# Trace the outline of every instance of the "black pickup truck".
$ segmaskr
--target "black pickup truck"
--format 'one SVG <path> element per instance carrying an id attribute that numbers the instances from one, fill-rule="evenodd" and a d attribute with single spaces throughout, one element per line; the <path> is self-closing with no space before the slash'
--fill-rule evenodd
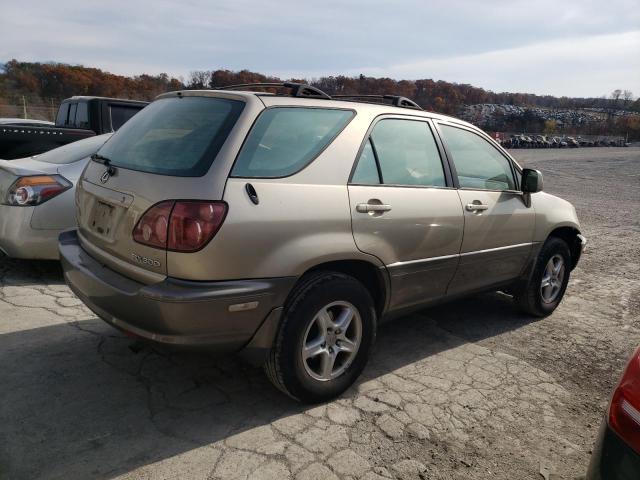
<path id="1" fill-rule="evenodd" d="M 64 100 L 60 106 L 53 126 L 13 122 L 0 122 L 0 159 L 7 160 L 26 157 L 39 154 L 66 144 L 92 136 L 115 131 L 140 110 L 146 106 L 147 102 L 110 98 L 77 96 Z"/>

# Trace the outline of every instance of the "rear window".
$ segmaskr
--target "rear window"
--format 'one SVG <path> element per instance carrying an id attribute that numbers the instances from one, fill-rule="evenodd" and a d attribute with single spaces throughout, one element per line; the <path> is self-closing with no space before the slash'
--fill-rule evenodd
<path id="1" fill-rule="evenodd" d="M 163 175 L 180 176 L 201 176 L 206 173 L 237 120 L 244 106 L 244 102 L 218 98 L 194 97 L 173 97 L 155 101 L 137 113 L 130 121 L 126 122 L 110 140 L 98 153 L 110 159 L 113 165 L 118 167 Z"/>
<path id="2" fill-rule="evenodd" d="M 274 107 L 266 110 L 260 115 L 248 136 L 240 152 L 231 176 L 244 177 L 276 178 L 292 175 L 308 165 L 321 151 L 327 147 L 354 116 L 354 112 L 350 110 L 294 107 Z"/>

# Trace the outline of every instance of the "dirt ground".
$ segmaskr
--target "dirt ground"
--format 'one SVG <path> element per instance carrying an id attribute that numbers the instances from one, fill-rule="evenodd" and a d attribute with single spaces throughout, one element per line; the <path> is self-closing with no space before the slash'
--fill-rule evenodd
<path id="1" fill-rule="evenodd" d="M 564 302 L 551 317 L 538 321 L 519 315 L 506 295 L 489 294 L 423 311 L 382 327 L 373 357 L 361 380 L 338 400 L 315 407 L 302 406 L 277 393 L 259 370 L 234 359 L 216 359 L 196 353 L 165 354 L 146 349 L 134 354 L 130 340 L 94 317 L 65 287 L 57 263 L 0 260 L 0 479 L 287 479 L 542 479 L 541 467 L 552 472 L 551 478 L 573 479 L 583 476 L 610 391 L 640 338 L 640 148 L 585 148 L 572 150 L 513 150 L 514 157 L 544 173 L 545 189 L 574 203 L 589 241 L 588 249 L 572 277 Z"/>

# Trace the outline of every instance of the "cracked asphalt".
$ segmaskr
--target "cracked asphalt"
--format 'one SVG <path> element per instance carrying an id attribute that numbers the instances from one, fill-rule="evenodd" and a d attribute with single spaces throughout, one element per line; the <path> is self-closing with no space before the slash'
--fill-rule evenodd
<path id="1" fill-rule="evenodd" d="M 575 479 L 584 475 L 595 436 L 611 390 L 640 337 L 640 148 L 594 148 L 569 150 L 516 150 L 512 153 L 526 165 L 542 170 L 546 189 L 574 203 L 590 243 L 559 309 L 547 319 L 534 320 L 517 313 L 508 296 L 498 293 L 482 295 L 416 313 L 381 327 L 373 356 L 360 381 L 337 400 L 320 406 L 303 406 L 279 394 L 259 370 L 234 358 L 216 359 L 202 353 L 155 351 L 147 347 L 134 353 L 131 339 L 112 329 L 85 309 L 64 284 L 58 263 L 0 260 L 0 479 L 368 479 L 542 479 L 541 468 L 551 471 L 551 479 Z"/>

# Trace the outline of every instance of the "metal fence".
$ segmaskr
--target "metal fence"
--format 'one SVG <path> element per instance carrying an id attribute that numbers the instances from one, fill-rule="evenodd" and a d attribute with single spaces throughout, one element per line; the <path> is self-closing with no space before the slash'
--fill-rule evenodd
<path id="1" fill-rule="evenodd" d="M 8 104 L 0 103 L 0 118 L 26 118 L 30 119 L 54 121 L 60 101 L 51 99 L 53 100 L 46 102 L 31 103 L 27 101 L 17 104 Z"/>

